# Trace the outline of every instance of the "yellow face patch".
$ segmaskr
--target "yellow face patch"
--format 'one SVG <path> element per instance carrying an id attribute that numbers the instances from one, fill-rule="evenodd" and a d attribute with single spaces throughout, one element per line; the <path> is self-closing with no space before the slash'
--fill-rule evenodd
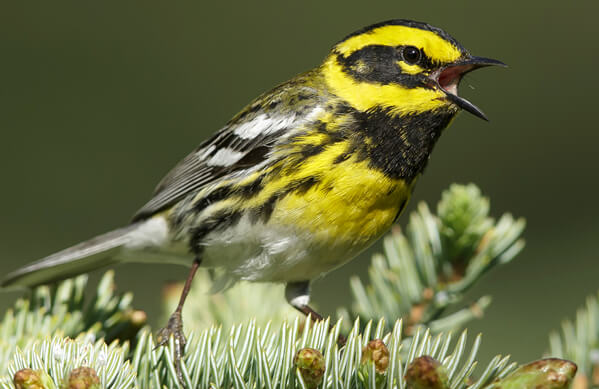
<path id="1" fill-rule="evenodd" d="M 346 101 L 357 110 L 364 111 L 377 107 L 381 107 L 396 115 L 429 112 L 448 108 L 451 104 L 446 98 L 446 93 L 437 88 L 407 86 L 400 83 L 390 82 L 383 78 L 379 81 L 374 77 L 366 80 L 358 76 L 353 75 L 343 67 L 343 62 L 339 58 L 349 58 L 352 54 L 360 51 L 370 46 L 382 46 L 392 48 L 400 46 L 413 46 L 420 50 L 431 62 L 440 64 L 455 62 L 464 55 L 463 50 L 450 40 L 439 35 L 435 32 L 420 28 L 403 25 L 384 25 L 348 38 L 337 45 L 322 67 L 326 82 L 334 94 Z M 395 64 L 403 75 L 429 75 L 430 70 L 423 68 L 421 63 L 408 63 L 404 60 L 396 60 Z M 359 61 L 349 68 L 358 74 L 370 75 L 368 71 L 360 72 Z"/>
<path id="2" fill-rule="evenodd" d="M 447 63 L 455 61 L 462 56 L 462 52 L 454 45 L 441 37 L 434 32 L 412 27 L 400 25 L 389 25 L 380 27 L 359 35 L 354 36 L 338 44 L 336 48 L 336 51 L 346 56 L 364 47 L 371 45 L 399 46 L 403 45 L 416 47 L 423 50 L 428 57 L 434 60 Z"/>
<path id="3" fill-rule="evenodd" d="M 423 70 L 420 66 L 416 65 L 409 65 L 401 61 L 396 62 L 401 69 L 403 73 L 408 74 L 414 75 L 423 72 Z"/>

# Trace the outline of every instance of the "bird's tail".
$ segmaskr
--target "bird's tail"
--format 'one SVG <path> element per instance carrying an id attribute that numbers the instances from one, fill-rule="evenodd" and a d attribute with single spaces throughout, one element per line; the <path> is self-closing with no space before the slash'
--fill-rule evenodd
<path id="1" fill-rule="evenodd" d="M 36 261 L 9 274 L 1 281 L 0 288 L 25 288 L 53 282 L 113 264 L 120 261 L 117 257 L 121 250 L 135 238 L 133 233 L 144 222 L 140 222 L 106 233 Z"/>

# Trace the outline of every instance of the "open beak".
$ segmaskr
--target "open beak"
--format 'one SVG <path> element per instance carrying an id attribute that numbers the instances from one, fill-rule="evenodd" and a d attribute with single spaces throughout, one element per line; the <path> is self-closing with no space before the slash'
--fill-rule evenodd
<path id="1" fill-rule="evenodd" d="M 487 117 L 480 109 L 470 102 L 462 97 L 458 96 L 458 85 L 463 75 L 471 71 L 482 67 L 491 66 L 498 66 L 507 67 L 507 65 L 500 61 L 487 58 L 471 56 L 465 59 L 460 60 L 437 71 L 430 76 L 431 80 L 446 94 L 446 98 L 454 104 L 480 118 L 488 121 Z"/>

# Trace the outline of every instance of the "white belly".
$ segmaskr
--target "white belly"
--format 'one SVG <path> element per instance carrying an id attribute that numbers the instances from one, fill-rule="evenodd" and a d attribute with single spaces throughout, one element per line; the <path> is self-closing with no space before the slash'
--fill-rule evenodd
<path id="1" fill-rule="evenodd" d="M 202 258 L 203 264 L 210 267 L 222 267 L 225 271 L 226 283 L 238 280 L 279 282 L 304 281 L 313 279 L 331 270 L 351 258 L 352 254 L 347 249 L 340 247 L 332 250 L 315 242 L 307 232 L 284 226 L 276 226 L 269 223 L 265 224 L 261 222 L 251 223 L 247 216 L 243 216 L 237 224 L 223 231 L 217 231 L 210 234 L 203 240 L 204 248 Z"/>
<path id="2" fill-rule="evenodd" d="M 248 216 L 243 216 L 236 224 L 224 230 L 218 230 L 208 234 L 202 241 L 201 261 L 203 267 L 219 268 L 223 270 L 221 277 L 212 288 L 216 290 L 229 286 L 239 280 L 273 282 L 288 282 L 312 280 L 339 266 L 357 254 L 356 247 L 350 246 L 324 244 L 316 241 L 311 233 L 292 227 L 260 222 L 250 222 Z M 131 233 L 131 240 L 119 255 L 124 261 L 139 262 L 174 263 L 190 266 L 194 260 L 187 241 L 173 242 L 173 236 L 165 219 L 161 217 L 156 217 L 149 220 Z"/>

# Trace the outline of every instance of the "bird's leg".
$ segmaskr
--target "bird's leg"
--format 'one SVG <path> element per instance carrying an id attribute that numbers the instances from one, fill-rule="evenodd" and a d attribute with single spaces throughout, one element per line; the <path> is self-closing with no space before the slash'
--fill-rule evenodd
<path id="1" fill-rule="evenodd" d="M 158 346 L 163 346 L 167 344 L 171 336 L 173 336 L 175 345 L 175 364 L 179 380 L 182 381 L 182 376 L 180 368 L 180 363 L 185 349 L 186 339 L 183 332 L 182 311 L 185 301 L 191 287 L 192 281 L 198 268 L 201 263 L 201 259 L 196 258 L 193 263 L 189 274 L 184 285 L 178 304 L 174 312 L 170 317 L 166 326 L 159 331 L 157 335 L 157 342 Z"/>
<path id="2" fill-rule="evenodd" d="M 309 292 L 309 281 L 298 282 L 288 283 L 285 290 L 285 296 L 290 305 L 307 316 L 310 315 L 312 322 L 323 321 L 323 317 L 308 305 L 310 299 Z M 346 338 L 340 334 L 337 341 L 340 346 L 346 345 Z M 334 328 L 332 322 L 330 325 L 330 329 Z"/>

